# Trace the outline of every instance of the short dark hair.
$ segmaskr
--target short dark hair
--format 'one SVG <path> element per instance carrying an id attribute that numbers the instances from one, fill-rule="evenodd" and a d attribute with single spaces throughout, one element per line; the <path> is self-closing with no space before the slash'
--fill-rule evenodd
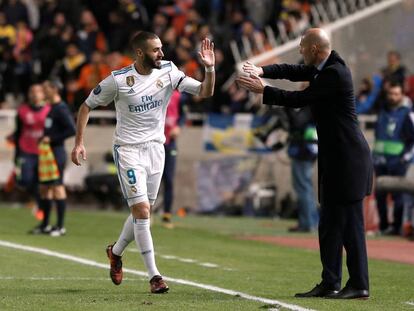
<path id="1" fill-rule="evenodd" d="M 403 85 L 398 81 L 394 79 L 390 79 L 389 82 L 389 88 L 400 87 L 402 89 L 403 89 Z"/>
<path id="2" fill-rule="evenodd" d="M 52 80 L 46 80 L 42 83 L 45 83 L 49 85 L 49 86 L 59 92 L 63 89 L 63 85 L 62 84 L 59 80 L 54 79 Z"/>
<path id="3" fill-rule="evenodd" d="M 147 40 L 156 39 L 160 38 L 154 33 L 145 31 L 141 31 L 133 35 L 133 36 L 130 42 L 130 44 L 132 48 L 135 52 L 136 49 L 144 49 L 146 48 Z"/>

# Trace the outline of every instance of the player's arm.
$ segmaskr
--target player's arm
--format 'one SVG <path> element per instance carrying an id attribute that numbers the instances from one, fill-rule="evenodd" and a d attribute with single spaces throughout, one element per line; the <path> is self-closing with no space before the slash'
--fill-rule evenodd
<path id="1" fill-rule="evenodd" d="M 89 113 L 92 109 L 84 103 L 80 107 L 77 120 L 76 129 L 75 145 L 72 151 L 71 156 L 72 162 L 77 165 L 81 165 L 79 158 L 81 155 L 83 160 L 86 160 L 86 150 L 84 146 L 84 132 L 89 119 Z"/>
<path id="2" fill-rule="evenodd" d="M 214 67 L 215 63 L 214 47 L 214 43 L 207 38 L 202 41 L 201 46 L 201 50 L 198 52 L 201 60 L 205 67 L 205 76 L 200 89 L 199 96 L 204 98 L 212 96 L 214 94 L 215 76 L 215 71 Z"/>
<path id="3" fill-rule="evenodd" d="M 113 76 L 109 74 L 109 76 L 99 83 L 97 87 L 93 90 L 85 101 L 81 106 L 78 113 L 76 128 L 75 145 L 72 151 L 71 155 L 71 159 L 73 163 L 77 165 L 81 165 L 79 157 L 82 156 L 82 160 L 86 160 L 86 150 L 84 146 L 84 135 L 85 129 L 89 119 L 89 112 L 93 109 L 99 106 L 106 106 L 112 102 L 115 97 L 117 93 L 117 86 Z"/>

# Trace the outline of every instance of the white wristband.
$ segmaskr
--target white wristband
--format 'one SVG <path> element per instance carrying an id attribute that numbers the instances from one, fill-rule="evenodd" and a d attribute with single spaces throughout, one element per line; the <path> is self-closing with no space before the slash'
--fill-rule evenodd
<path id="1" fill-rule="evenodd" d="M 214 66 L 209 66 L 211 67 L 205 67 L 205 72 L 214 72 L 215 70 Z"/>

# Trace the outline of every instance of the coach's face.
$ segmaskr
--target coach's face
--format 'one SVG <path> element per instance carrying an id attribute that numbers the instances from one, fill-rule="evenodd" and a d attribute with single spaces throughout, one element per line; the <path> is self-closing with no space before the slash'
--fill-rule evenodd
<path id="1" fill-rule="evenodd" d="M 144 66 L 151 68 L 155 68 L 159 69 L 161 65 L 161 61 L 164 56 L 164 54 L 162 51 L 162 45 L 161 41 L 158 37 L 157 39 L 151 39 L 147 40 L 147 43 L 145 51 L 143 53 L 143 62 Z"/>
<path id="2" fill-rule="evenodd" d="M 316 61 L 316 57 L 318 52 L 317 46 L 316 45 L 311 43 L 309 39 L 305 36 L 301 38 L 300 47 L 300 53 L 303 57 L 305 65 L 315 65 Z"/>

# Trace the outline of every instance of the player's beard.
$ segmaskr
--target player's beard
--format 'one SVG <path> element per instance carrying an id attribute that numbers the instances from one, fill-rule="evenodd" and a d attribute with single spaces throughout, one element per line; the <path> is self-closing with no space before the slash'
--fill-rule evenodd
<path id="1" fill-rule="evenodd" d="M 161 63 L 159 64 L 156 63 L 162 59 L 160 58 L 155 60 L 150 57 L 149 55 L 145 54 L 144 53 L 143 65 L 147 68 L 154 69 L 152 68 L 159 69 L 161 68 Z"/>

